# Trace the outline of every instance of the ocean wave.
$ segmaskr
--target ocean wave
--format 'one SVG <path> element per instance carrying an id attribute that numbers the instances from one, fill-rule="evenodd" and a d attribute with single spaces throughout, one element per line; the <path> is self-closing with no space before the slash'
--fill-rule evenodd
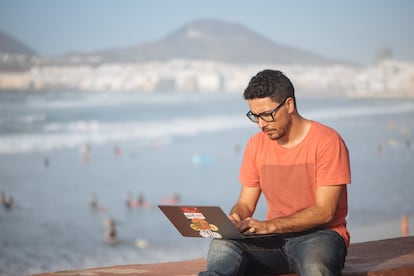
<path id="1" fill-rule="evenodd" d="M 50 97 L 29 97 L 25 99 L 24 104 L 29 108 L 52 109 L 88 108 L 93 107 L 106 107 L 135 104 L 158 104 L 171 105 L 183 103 L 201 102 L 206 95 L 192 94 L 163 94 L 157 93 L 149 94 L 119 93 L 81 94 L 71 93 Z M 208 97 L 213 99 L 216 97 L 219 99 L 224 96 L 218 93 L 211 95 L 207 95 Z M 7 108 L 14 105 L 21 106 L 20 101 L 15 103 L 7 103 Z"/>
<path id="2" fill-rule="evenodd" d="M 171 139 L 178 136 L 193 136 L 202 133 L 216 132 L 230 129 L 241 128 L 252 128 L 252 124 L 245 117 L 238 114 L 224 114 L 214 116 L 175 118 L 168 120 L 150 122 L 136 121 L 106 122 L 102 122 L 98 120 L 78 121 L 74 121 L 66 123 L 49 123 L 44 125 L 41 131 L 37 133 L 17 134 L 4 135 L 0 137 L 0 154 L 8 154 L 34 152 L 42 152 L 60 149 L 75 148 L 80 148 L 87 144 L 102 145 L 110 143 L 118 143 L 134 141 L 146 141 L 149 143 L 154 140 L 161 139 L 168 137 Z M 302 114 L 306 117 L 315 120 L 321 120 L 325 121 L 355 117 L 401 113 L 414 112 L 414 103 L 410 102 L 396 104 L 387 104 L 375 106 L 364 106 L 305 110 Z"/>
<path id="3" fill-rule="evenodd" d="M 10 116 L 5 115 L 1 117 L 0 118 L 0 124 L 21 123 L 26 124 L 37 123 L 45 121 L 46 117 L 46 114 L 42 113 L 32 113 L 34 114 L 29 114 L 14 116 L 8 115 Z"/>
<path id="4" fill-rule="evenodd" d="M 334 120 L 352 117 L 356 117 L 376 115 L 382 115 L 412 112 L 414 111 L 414 103 L 410 102 L 405 103 L 381 105 L 375 106 L 360 106 L 340 108 L 329 108 L 317 110 L 309 110 L 303 113 L 307 118 L 316 119 L 314 120 L 330 119 Z"/>
<path id="5" fill-rule="evenodd" d="M 230 116 L 226 115 L 224 121 L 222 116 L 213 116 L 197 118 L 179 118 L 163 121 L 151 122 L 151 123 L 139 121 L 121 122 L 100 122 L 95 120 L 87 121 L 77 121 L 64 124 L 56 123 L 46 124 L 43 129 L 43 133 L 29 134 L 3 135 L 0 139 L 0 154 L 8 154 L 34 152 L 43 152 L 53 150 L 69 148 L 80 148 L 87 144 L 101 145 L 111 143 L 115 143 L 144 140 L 147 141 L 162 139 L 165 137 L 188 136 L 193 136 L 205 132 L 212 132 L 243 127 L 250 126 L 245 118 L 236 115 Z"/>

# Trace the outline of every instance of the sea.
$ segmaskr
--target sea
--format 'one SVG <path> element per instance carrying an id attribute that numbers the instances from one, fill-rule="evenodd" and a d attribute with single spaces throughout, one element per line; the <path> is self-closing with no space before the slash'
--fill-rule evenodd
<path id="1" fill-rule="evenodd" d="M 178 203 L 186 205 L 220 205 L 227 213 L 238 197 L 240 187 L 238 176 L 244 147 L 250 136 L 260 130 L 245 117 L 248 107 L 241 94 L 220 92 L 210 93 L 180 93 L 156 92 L 152 93 L 55 91 L 41 92 L 0 92 L 0 191 L 4 198 L 13 198 L 12 204 L 0 206 L 0 275 L 25 275 L 44 272 L 129 264 L 140 264 L 186 260 L 206 257 L 210 239 L 182 237 L 156 206 L 160 203 Z M 344 139 L 350 152 L 352 175 L 352 183 L 348 186 L 349 200 L 348 224 L 353 242 L 400 236 L 400 217 L 414 217 L 414 99 L 386 99 L 309 96 L 304 92 L 297 97 L 298 110 L 303 116 L 335 128 Z M 106 235 L 109 219 L 116 230 L 116 243 L 108 243 Z M 255 214 L 256 218 L 263 219 L 266 212 L 266 204 L 261 200 Z M 138 198 L 145 203 L 136 204 Z"/>

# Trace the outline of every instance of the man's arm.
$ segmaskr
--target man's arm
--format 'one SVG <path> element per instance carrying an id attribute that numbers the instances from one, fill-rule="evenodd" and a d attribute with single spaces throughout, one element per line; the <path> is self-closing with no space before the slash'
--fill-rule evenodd
<path id="1" fill-rule="evenodd" d="M 239 198 L 235 205 L 232 208 L 230 212 L 229 218 L 236 224 L 245 219 L 252 216 L 254 212 L 261 193 L 260 187 L 250 187 L 242 185 L 242 186 Z"/>
<path id="2" fill-rule="evenodd" d="M 335 185 L 333 186 L 322 186 L 317 188 L 315 204 L 290 216 L 275 219 L 268 221 L 259 221 L 248 217 L 239 224 L 239 229 L 248 229 L 248 232 L 260 234 L 275 233 L 284 233 L 305 231 L 330 222 L 334 216 L 337 205 L 340 195 L 344 189 L 344 185 Z"/>

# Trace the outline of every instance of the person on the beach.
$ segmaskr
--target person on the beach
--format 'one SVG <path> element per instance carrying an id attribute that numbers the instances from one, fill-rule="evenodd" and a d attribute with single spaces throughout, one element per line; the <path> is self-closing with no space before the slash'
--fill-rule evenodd
<path id="1" fill-rule="evenodd" d="M 146 201 L 145 200 L 144 194 L 140 193 L 138 193 L 137 201 L 138 207 L 144 207 Z"/>
<path id="2" fill-rule="evenodd" d="M 3 203 L 6 197 L 6 195 L 4 191 L 1 191 L 0 194 L 0 204 L 4 204 Z"/>
<path id="3" fill-rule="evenodd" d="M 264 70 L 252 78 L 244 92 L 250 110 L 246 115 L 250 120 L 258 125 L 261 131 L 250 138 L 246 146 L 240 172 L 241 191 L 237 201 L 230 211 L 229 217 L 241 232 L 255 234 L 276 234 L 271 236 L 235 240 L 221 239 L 212 239 L 208 253 L 206 270 L 199 275 L 245 275 L 296 273 L 300 275 L 338 275 L 343 268 L 350 240 L 350 236 L 346 227 L 347 205 L 347 184 L 351 182 L 348 150 L 341 136 L 331 128 L 303 117 L 298 113 L 293 84 L 282 72 L 273 70 Z M 267 215 L 265 221 L 253 218 L 255 209 L 262 192 L 267 202 Z"/>
<path id="4" fill-rule="evenodd" d="M 117 238 L 117 234 L 115 222 L 113 219 L 109 218 L 107 219 L 105 219 L 104 223 L 106 228 L 105 233 L 106 240 L 107 244 L 111 245 L 115 245 L 116 244 L 118 240 Z"/>
<path id="5" fill-rule="evenodd" d="M 10 210 L 12 208 L 14 201 L 12 196 L 10 195 L 6 196 L 6 197 L 3 202 L 3 204 L 6 209 L 6 210 Z"/>
<path id="6" fill-rule="evenodd" d="M 98 201 L 97 196 L 93 193 L 92 192 L 90 199 L 90 204 L 91 208 L 96 209 L 98 206 Z"/>
<path id="7" fill-rule="evenodd" d="M 126 203 L 127 208 L 129 208 L 133 207 L 133 203 L 132 196 L 131 192 L 127 192 L 126 200 L 125 204 Z"/>

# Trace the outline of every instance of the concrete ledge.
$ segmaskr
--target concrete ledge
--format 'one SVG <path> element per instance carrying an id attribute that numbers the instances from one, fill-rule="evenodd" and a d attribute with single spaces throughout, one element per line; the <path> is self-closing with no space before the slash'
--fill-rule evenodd
<path id="1" fill-rule="evenodd" d="M 380 275 L 384 276 L 393 275 L 414 275 L 414 236 L 399 238 L 352 244 L 349 249 L 345 267 L 342 273 L 344 275 L 364 275 L 373 276 Z"/>
<path id="2" fill-rule="evenodd" d="M 206 259 L 198 259 L 197 260 L 193 260 L 177 262 L 150 264 L 146 264 L 126 265 L 105 267 L 88 269 L 64 271 L 36 274 L 38 276 L 73 276 L 77 275 L 82 276 L 95 276 L 114 275 L 135 276 L 133 275 L 142 276 L 156 276 L 165 275 L 172 276 L 197 275 L 199 271 L 205 270 Z"/>
<path id="3" fill-rule="evenodd" d="M 348 254 L 345 267 L 341 275 L 366 276 L 389 276 L 393 275 L 405 276 L 414 275 L 414 236 L 408 237 L 391 239 L 351 244 Z M 96 268 L 77 270 L 53 272 L 36 274 L 38 276 L 68 276 L 77 275 L 84 276 L 123 275 L 129 276 L 138 275 L 136 276 L 182 275 L 196 275 L 201 271 L 205 269 L 205 259 L 198 259 L 188 261 L 152 264 L 145 264 L 127 265 Z"/>

